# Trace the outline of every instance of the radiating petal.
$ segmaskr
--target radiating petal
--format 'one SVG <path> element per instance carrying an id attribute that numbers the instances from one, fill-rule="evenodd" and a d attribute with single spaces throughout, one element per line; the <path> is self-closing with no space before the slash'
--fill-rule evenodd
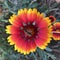
<path id="1" fill-rule="evenodd" d="M 52 32 L 53 36 L 52 36 L 54 40 L 60 40 L 60 22 L 56 22 L 53 26 L 52 28 Z"/>

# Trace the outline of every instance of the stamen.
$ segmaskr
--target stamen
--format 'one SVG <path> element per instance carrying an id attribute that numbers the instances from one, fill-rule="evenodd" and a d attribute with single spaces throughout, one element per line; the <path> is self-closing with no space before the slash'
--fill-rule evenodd
<path id="1" fill-rule="evenodd" d="M 32 25 L 34 26 L 36 23 L 37 22 L 33 22 Z"/>
<path id="2" fill-rule="evenodd" d="M 20 30 L 23 30 L 23 27 L 20 27 Z"/>
<path id="3" fill-rule="evenodd" d="M 30 22 L 28 22 L 28 25 L 30 25 Z"/>
<path id="4" fill-rule="evenodd" d="M 26 26 L 28 24 L 24 23 L 23 22 L 23 26 Z"/>
<path id="5" fill-rule="evenodd" d="M 35 37 L 38 38 L 38 36 Z"/>

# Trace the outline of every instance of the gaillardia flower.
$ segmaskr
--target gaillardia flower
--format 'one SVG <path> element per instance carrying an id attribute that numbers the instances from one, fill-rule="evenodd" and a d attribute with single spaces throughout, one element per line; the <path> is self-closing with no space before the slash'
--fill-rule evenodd
<path id="1" fill-rule="evenodd" d="M 56 20 L 56 18 L 55 17 L 51 15 L 50 17 L 49 15 L 49 20 L 50 18 L 51 22 L 55 22 Z"/>
<path id="2" fill-rule="evenodd" d="M 55 41 L 56 40 L 60 40 L 60 22 L 56 22 L 53 26 L 52 29 L 53 35 L 52 35 Z"/>
<path id="3" fill-rule="evenodd" d="M 50 19 L 49 21 L 49 17 L 44 17 L 44 14 L 37 11 L 37 9 L 33 8 L 35 9 L 25 9 L 27 8 L 19 10 L 17 15 L 14 15 L 10 17 L 9 22 L 12 24 L 7 26 L 6 27 L 6 33 L 9 33 L 11 35 L 7 38 L 8 40 L 9 43 L 10 41 L 10 45 L 14 45 L 15 50 L 16 50 L 21 53 L 28 54 L 31 52 L 34 52 L 38 46 L 40 49 L 45 49 L 49 42 L 50 42 L 51 38 L 50 39 L 51 35 L 51 28 L 49 27 L 51 24 Z"/>

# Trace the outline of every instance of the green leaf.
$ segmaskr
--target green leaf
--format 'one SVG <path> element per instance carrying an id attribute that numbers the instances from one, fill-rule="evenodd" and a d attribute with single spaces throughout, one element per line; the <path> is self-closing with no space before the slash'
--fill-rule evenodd
<path id="1" fill-rule="evenodd" d="M 37 59 L 36 55 L 32 52 L 30 56 L 34 58 L 34 60 L 38 60 Z"/>
<path id="2" fill-rule="evenodd" d="M 48 56 L 46 55 L 44 51 L 38 48 L 37 51 L 40 57 L 40 59 L 47 60 L 48 60 Z"/>
<path id="3" fill-rule="evenodd" d="M 53 55 L 49 53 L 48 53 L 45 51 L 38 48 L 37 51 L 41 59 L 46 60 L 48 60 L 49 57 L 54 60 L 56 60 L 56 57 Z"/>
<path id="4" fill-rule="evenodd" d="M 45 52 L 45 55 L 46 53 L 49 59 L 50 56 L 51 59 L 56 60 L 56 57 L 53 55 L 49 53 Z"/>
<path id="5" fill-rule="evenodd" d="M 47 46 L 45 50 L 51 52 L 53 52 L 51 51 L 53 50 L 48 47 Z"/>
<path id="6" fill-rule="evenodd" d="M 28 6 L 28 8 L 34 8 L 35 6 L 35 9 L 38 5 L 38 3 L 34 2 L 35 3 L 30 3 Z"/>

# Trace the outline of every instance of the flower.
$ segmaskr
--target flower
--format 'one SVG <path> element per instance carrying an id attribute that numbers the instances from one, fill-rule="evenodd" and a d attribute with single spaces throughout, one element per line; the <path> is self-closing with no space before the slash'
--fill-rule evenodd
<path id="1" fill-rule="evenodd" d="M 56 18 L 55 17 L 51 15 L 50 17 L 49 15 L 49 20 L 50 18 L 51 22 L 55 22 L 56 20 Z"/>
<path id="2" fill-rule="evenodd" d="M 53 26 L 52 29 L 53 35 L 51 36 L 55 39 L 53 40 L 60 40 L 60 22 L 56 22 Z"/>
<path id="3" fill-rule="evenodd" d="M 37 9 L 33 8 L 35 9 L 28 9 L 24 8 L 26 9 L 21 9 L 19 10 L 17 15 L 14 15 L 10 17 L 9 22 L 12 24 L 7 26 L 6 27 L 6 33 L 10 34 L 11 35 L 7 38 L 8 40 L 9 43 L 10 41 L 10 45 L 14 45 L 15 50 L 16 50 L 21 53 L 24 53 L 25 55 L 30 53 L 31 52 L 37 51 L 36 50 L 36 48 L 39 47 L 41 49 L 45 49 L 46 47 L 46 45 L 47 47 L 49 42 L 50 44 L 51 37 L 50 39 L 51 35 L 51 28 L 49 27 L 51 24 L 49 17 L 44 17 L 44 14 L 37 11 Z"/>

